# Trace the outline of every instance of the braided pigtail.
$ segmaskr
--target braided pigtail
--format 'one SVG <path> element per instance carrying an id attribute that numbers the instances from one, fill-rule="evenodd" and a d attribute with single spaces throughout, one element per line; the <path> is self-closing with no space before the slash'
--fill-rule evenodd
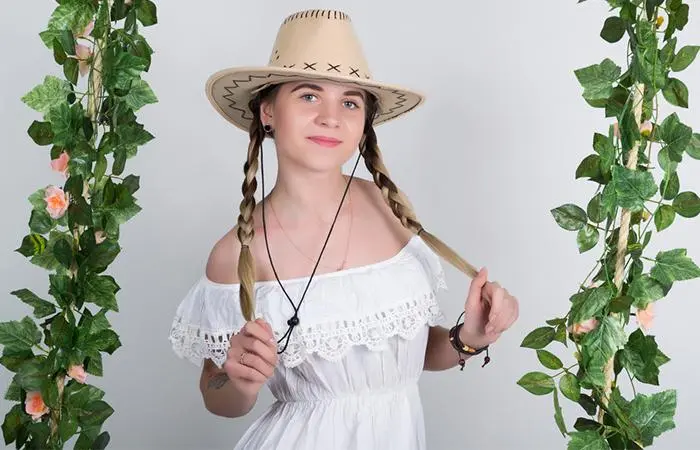
<path id="1" fill-rule="evenodd" d="M 428 246 L 440 256 L 459 270 L 472 278 L 476 276 L 478 270 L 437 237 L 426 231 L 418 220 L 414 211 L 406 197 L 398 188 L 391 179 L 384 163 L 377 142 L 376 134 L 369 119 L 365 128 L 365 134 L 361 143 L 360 148 L 367 168 L 372 176 L 375 183 L 381 191 L 385 200 L 404 227 L 419 235 Z"/>
<path id="2" fill-rule="evenodd" d="M 255 262 L 250 248 L 250 244 L 254 236 L 253 212 L 257 203 L 254 196 L 257 189 L 257 182 L 256 177 L 259 164 L 259 155 L 265 135 L 259 116 L 259 99 L 251 101 L 251 110 L 254 116 L 249 132 L 250 140 L 246 161 L 244 165 L 244 179 L 242 185 L 243 199 L 240 204 L 240 213 L 238 219 L 237 236 L 241 244 L 241 249 L 238 264 L 238 277 L 240 282 L 239 301 L 244 318 L 249 321 L 254 319 L 255 303 L 254 286 L 256 277 Z"/>

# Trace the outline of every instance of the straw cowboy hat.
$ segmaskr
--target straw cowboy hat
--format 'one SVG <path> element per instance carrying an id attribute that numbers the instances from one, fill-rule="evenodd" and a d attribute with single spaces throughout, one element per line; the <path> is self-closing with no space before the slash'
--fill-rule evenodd
<path id="1" fill-rule="evenodd" d="M 339 11 L 314 9 L 298 12 L 287 17 L 280 26 L 267 67 L 235 67 L 221 70 L 210 76 L 206 84 L 207 98 L 222 116 L 239 128 L 248 132 L 253 116 L 247 105 L 256 92 L 267 86 L 283 82 L 314 79 L 339 82 L 355 85 L 375 95 L 378 100 L 378 114 L 374 121 L 375 126 L 413 110 L 424 101 L 424 96 L 415 91 L 373 80 L 366 60 L 348 15 Z"/>

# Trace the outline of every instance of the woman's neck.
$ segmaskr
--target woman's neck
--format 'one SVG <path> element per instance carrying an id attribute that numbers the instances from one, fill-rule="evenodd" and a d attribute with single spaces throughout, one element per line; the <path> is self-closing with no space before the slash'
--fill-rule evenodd
<path id="1" fill-rule="evenodd" d="M 268 203 L 272 203 L 274 209 L 279 218 L 290 226 L 299 225 L 312 219 L 316 222 L 330 224 L 335 217 L 348 182 L 349 178 L 340 172 L 311 174 L 307 172 L 302 174 L 278 173 L 275 186 L 267 197 Z M 344 201 L 341 212 L 347 208 L 349 192 Z"/>

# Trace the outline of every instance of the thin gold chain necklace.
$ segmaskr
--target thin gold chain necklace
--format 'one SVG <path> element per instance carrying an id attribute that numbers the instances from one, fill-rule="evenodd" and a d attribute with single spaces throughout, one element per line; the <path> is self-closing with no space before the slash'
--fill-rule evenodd
<path id="1" fill-rule="evenodd" d="M 351 197 L 348 191 L 348 205 L 350 212 L 350 220 L 346 245 L 344 257 L 339 266 L 330 266 L 323 264 L 318 264 L 327 268 L 337 270 L 342 270 L 345 266 L 347 260 L 353 220 Z M 291 244 L 297 251 L 297 252 L 303 256 L 311 262 L 315 262 L 313 258 L 308 257 L 293 241 L 283 227 L 281 223 L 271 202 L 269 204 L 275 218 L 283 233 Z"/>

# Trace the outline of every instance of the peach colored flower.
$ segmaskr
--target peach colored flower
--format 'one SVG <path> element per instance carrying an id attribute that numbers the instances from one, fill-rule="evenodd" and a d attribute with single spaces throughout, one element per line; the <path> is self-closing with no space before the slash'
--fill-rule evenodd
<path id="1" fill-rule="evenodd" d="M 51 164 L 51 168 L 55 171 L 59 172 L 65 176 L 68 168 L 69 156 L 67 152 L 62 152 L 58 158 L 52 160 Z"/>
<path id="2" fill-rule="evenodd" d="M 644 331 L 648 331 L 652 326 L 653 321 L 654 317 L 654 308 L 653 303 L 649 303 L 645 309 L 637 309 L 636 315 L 636 319 L 638 324 Z"/>
<path id="3" fill-rule="evenodd" d="M 640 131 L 643 136 L 647 136 L 648 137 L 651 133 L 653 129 L 653 126 L 651 122 L 647 120 L 640 125 Z"/>
<path id="4" fill-rule="evenodd" d="M 574 335 L 578 335 L 586 333 L 591 331 L 595 329 L 598 324 L 598 320 L 594 318 L 590 318 L 579 323 L 573 325 L 571 330 Z"/>
<path id="5" fill-rule="evenodd" d="M 59 187 L 53 185 L 46 188 L 44 200 L 47 202 L 47 211 L 53 219 L 60 219 L 65 213 L 68 207 L 68 200 L 64 191 Z"/>
<path id="6" fill-rule="evenodd" d="M 45 404 L 41 395 L 40 391 L 31 391 L 27 393 L 25 404 L 25 410 L 27 414 L 31 415 L 33 420 L 37 421 L 45 414 L 49 413 L 49 408 Z"/>
<path id="7" fill-rule="evenodd" d="M 618 121 L 613 124 L 614 132 L 614 136 L 618 138 L 618 139 L 622 139 L 621 138 Z"/>
<path id="8" fill-rule="evenodd" d="M 96 244 L 101 244 L 107 237 L 106 233 L 104 231 L 100 230 L 95 232 L 95 238 Z"/>
<path id="9" fill-rule="evenodd" d="M 93 54 L 92 48 L 82 44 L 77 44 L 75 47 L 76 54 L 75 58 L 79 60 L 79 69 L 81 76 L 85 76 L 89 71 L 90 66 L 89 61 Z"/>
<path id="10" fill-rule="evenodd" d="M 84 384 L 87 378 L 87 374 L 84 369 L 82 365 L 74 365 L 69 368 L 67 375 L 73 379 L 79 383 Z"/>
<path id="11" fill-rule="evenodd" d="M 130 5 L 132 4 L 132 0 L 126 0 L 124 1 L 125 5 Z"/>

